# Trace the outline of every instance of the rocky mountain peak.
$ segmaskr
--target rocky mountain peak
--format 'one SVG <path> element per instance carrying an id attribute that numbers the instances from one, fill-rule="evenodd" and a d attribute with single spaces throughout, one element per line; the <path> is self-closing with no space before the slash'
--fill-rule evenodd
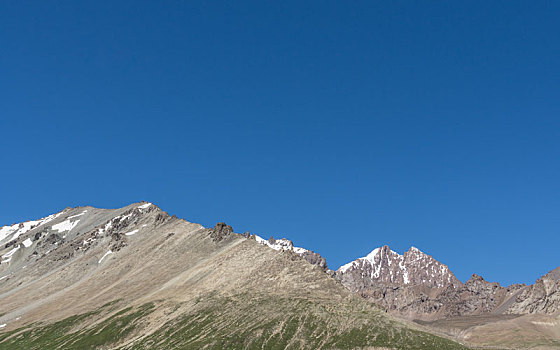
<path id="1" fill-rule="evenodd" d="M 402 255 L 409 261 L 422 260 L 422 259 L 429 260 L 435 260 L 435 259 L 417 248 L 413 246 Z"/>
<path id="2" fill-rule="evenodd" d="M 487 281 L 481 276 L 476 274 L 472 274 L 470 278 L 465 282 L 464 287 L 467 290 L 475 293 L 476 294 L 483 294 L 483 290 L 489 293 L 491 292 L 494 293 L 497 291 L 506 291 L 506 288 L 501 286 L 499 282 L 491 282 Z"/>
<path id="3" fill-rule="evenodd" d="M 486 282 L 483 277 L 474 273 L 473 273 L 469 279 L 466 283 L 467 284 L 469 284 L 477 282 Z"/>
<path id="4" fill-rule="evenodd" d="M 381 283 L 395 285 L 419 285 L 442 288 L 448 285 L 459 285 L 461 284 L 455 277 L 447 267 L 415 247 L 412 247 L 402 255 L 393 251 L 386 245 L 375 249 L 366 256 L 355 260 L 347 264 L 340 267 L 337 271 L 337 275 L 340 280 L 352 290 L 360 290 L 369 286 Z"/>
<path id="5" fill-rule="evenodd" d="M 408 252 L 409 253 L 418 253 L 425 254 L 422 252 L 417 248 L 413 246 L 412 245 Z"/>

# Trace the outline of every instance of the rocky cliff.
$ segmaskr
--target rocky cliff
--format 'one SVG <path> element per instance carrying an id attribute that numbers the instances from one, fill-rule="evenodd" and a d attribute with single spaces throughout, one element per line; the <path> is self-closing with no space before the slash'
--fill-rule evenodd
<path id="1" fill-rule="evenodd" d="M 559 267 L 545 275 L 539 279 L 532 285 L 525 289 L 515 297 L 515 299 L 507 309 L 505 313 L 516 314 L 549 314 L 551 315 L 560 314 L 560 267 Z"/>
<path id="2" fill-rule="evenodd" d="M 538 280 L 535 284 L 528 287 L 518 284 L 505 287 L 495 282 L 489 282 L 474 273 L 466 283 L 461 283 L 445 265 L 414 247 L 402 255 L 392 251 L 387 245 L 375 249 L 364 258 L 360 258 L 342 266 L 335 272 L 335 278 L 350 290 L 394 313 L 408 318 L 423 319 L 436 319 L 461 316 L 491 314 L 555 314 L 559 312 L 560 268 L 555 270 Z"/>

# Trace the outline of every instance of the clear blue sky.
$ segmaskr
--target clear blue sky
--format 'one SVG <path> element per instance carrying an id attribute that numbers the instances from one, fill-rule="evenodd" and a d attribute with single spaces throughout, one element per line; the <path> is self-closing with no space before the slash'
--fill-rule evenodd
<path id="1" fill-rule="evenodd" d="M 174 215 L 209 226 L 224 220 L 238 232 L 250 231 L 266 237 L 286 237 L 325 256 L 333 269 L 386 243 L 400 254 L 413 245 L 447 263 L 462 281 L 475 272 L 503 284 L 532 281 L 560 264 L 560 62 L 560 2 L 552 1 L 281 1 L 210 2 L 182 1 L 1 1 L 0 14 L 0 225 L 41 217 L 70 206 L 120 207 L 141 199 L 153 202 Z"/>

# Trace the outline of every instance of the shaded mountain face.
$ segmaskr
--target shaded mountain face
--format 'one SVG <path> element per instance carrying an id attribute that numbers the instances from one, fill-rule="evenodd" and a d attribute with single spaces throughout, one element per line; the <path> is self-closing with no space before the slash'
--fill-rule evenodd
<path id="1" fill-rule="evenodd" d="M 399 322 L 371 303 L 349 291 L 328 274 L 323 259 L 306 249 L 294 247 L 288 240 L 268 240 L 264 244 L 257 236 L 236 234 L 223 222 L 211 229 L 170 216 L 151 203 L 136 203 L 123 208 L 111 210 L 88 207 L 70 208 L 40 220 L 0 228 L 0 349 L 84 349 L 103 348 L 136 349 L 203 348 L 212 349 L 239 348 L 348 349 L 364 347 L 382 347 L 398 349 L 461 349 L 465 347 L 447 339 L 427 333 L 418 326 Z"/>

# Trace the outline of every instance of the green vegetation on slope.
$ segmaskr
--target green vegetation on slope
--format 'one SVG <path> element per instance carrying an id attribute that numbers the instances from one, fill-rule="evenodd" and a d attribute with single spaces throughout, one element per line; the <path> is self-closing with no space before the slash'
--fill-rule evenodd
<path id="1" fill-rule="evenodd" d="M 195 313 L 185 315 L 169 322 L 152 334 L 125 348 L 131 350 L 144 350 L 157 348 L 166 349 L 318 349 L 353 349 L 370 346 L 380 346 L 398 349 L 465 349 L 465 347 L 446 339 L 405 327 L 401 324 L 390 320 L 381 312 L 372 306 L 346 301 L 336 304 L 325 301 L 321 302 L 299 299 L 247 296 L 243 298 L 221 298 L 217 304 L 213 298 L 213 304 L 202 307 Z"/>
<path id="2" fill-rule="evenodd" d="M 136 326 L 136 321 L 150 313 L 153 308 L 153 304 L 147 304 L 133 311 L 129 308 L 124 309 L 111 316 L 103 321 L 81 330 L 73 331 L 77 326 L 94 320 L 106 307 L 100 309 L 96 311 L 70 317 L 48 325 L 31 325 L 23 329 L 19 329 L 0 335 L 0 349 L 22 350 L 65 349 L 71 350 L 96 349 L 123 340 Z"/>
<path id="3" fill-rule="evenodd" d="M 337 303 L 296 298 L 239 295 L 235 297 L 212 297 L 193 306 L 175 305 L 169 308 L 170 319 L 160 327 L 149 332 L 148 321 L 156 309 L 152 303 L 134 309 L 126 308 L 98 322 L 101 318 L 102 310 L 68 318 L 49 325 L 35 325 L 0 335 L 0 349 L 99 349 L 116 348 L 124 350 L 172 349 L 352 349 L 369 346 L 381 346 L 399 349 L 466 349 L 460 345 L 449 340 L 406 327 L 389 319 L 375 307 L 349 300 Z"/>

